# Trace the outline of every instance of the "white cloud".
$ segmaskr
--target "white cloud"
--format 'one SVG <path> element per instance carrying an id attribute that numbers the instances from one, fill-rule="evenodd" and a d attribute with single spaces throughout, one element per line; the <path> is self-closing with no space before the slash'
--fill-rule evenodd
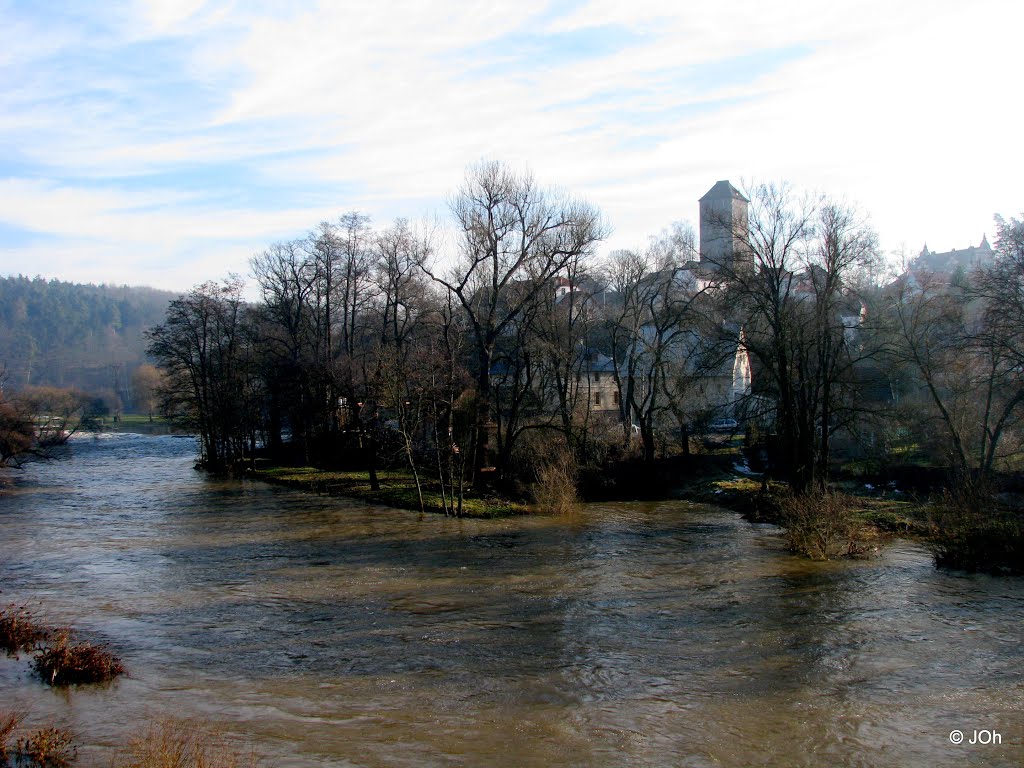
<path id="1" fill-rule="evenodd" d="M 142 0 L 137 7 L 137 13 L 146 21 L 150 32 L 154 34 L 163 34 L 177 30 L 181 30 L 206 4 L 206 0 Z"/>
<path id="2" fill-rule="evenodd" d="M 486 156 L 532 166 L 541 181 L 557 183 L 601 206 L 616 230 L 609 247 L 635 246 L 676 218 L 696 218 L 696 199 L 719 178 L 784 179 L 857 201 L 872 214 L 886 246 L 962 247 L 989 229 L 992 213 L 1020 210 L 1015 106 L 1017 34 L 1024 12 L 1001 2 L 810 2 L 689 4 L 595 0 L 562 13 L 550 2 L 380 2 L 367 6 L 324 2 L 273 15 L 244 3 L 154 0 L 136 5 L 132 14 L 97 18 L 105 33 L 96 37 L 62 24 L 52 37 L 39 21 L 16 19 L 0 36 L 0 61 L 26 74 L 26 80 L 0 79 L 0 137 L 17 161 L 0 184 L 0 221 L 59 240 L 52 263 L 39 247 L 0 246 L 0 271 L 14 271 L 29 256 L 46 272 L 72 268 L 74 249 L 105 265 L 138 263 L 133 253 L 188 262 L 187 285 L 243 266 L 249 253 L 274 239 L 295 236 L 344 209 L 361 208 L 383 223 L 396 215 L 417 216 L 444 209 L 444 198 L 458 186 L 466 165 Z M 125 56 L 159 52 L 152 71 Z M 87 72 L 66 64 L 84 50 Z M 223 167 L 234 171 L 237 181 L 216 178 Z M 556 35 L 547 54 L 543 35 Z"/>

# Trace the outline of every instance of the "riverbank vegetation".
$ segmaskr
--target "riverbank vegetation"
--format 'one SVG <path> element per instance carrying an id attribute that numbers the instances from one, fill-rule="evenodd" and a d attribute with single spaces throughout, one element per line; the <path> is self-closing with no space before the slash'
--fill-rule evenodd
<path id="1" fill-rule="evenodd" d="M 174 427 L 169 422 L 154 415 L 112 413 L 105 397 L 91 395 L 77 389 L 46 386 L 32 386 L 13 391 L 5 388 L 5 373 L 0 370 L 0 467 L 17 467 L 29 460 L 51 458 L 55 449 L 65 444 L 77 432 L 130 431 L 161 434 L 170 432 Z"/>
<path id="2" fill-rule="evenodd" d="M 12 605 L 0 610 L 0 648 L 10 656 L 25 652 L 35 653 L 32 665 L 38 677 L 49 685 L 59 687 L 107 682 L 124 673 L 122 662 L 106 648 L 89 642 L 75 641 L 69 630 L 49 628 L 27 606 Z M 220 733 L 204 724 L 168 718 L 150 721 L 147 727 L 138 729 L 139 736 L 127 744 L 109 764 L 114 768 L 242 768 L 260 766 L 261 762 L 253 751 L 240 749 Z M 71 730 L 58 727 L 23 728 L 25 714 L 0 709 L 0 768 L 67 768 L 75 763 L 78 753 Z"/>
<path id="3" fill-rule="evenodd" d="M 120 660 L 106 648 L 84 641 L 74 641 L 67 629 L 52 632 L 48 642 L 41 647 L 34 657 L 33 667 L 39 677 L 52 686 L 65 686 L 107 682 L 124 673 L 124 667 Z"/>
<path id="4" fill-rule="evenodd" d="M 18 729 L 24 720 L 23 714 L 0 710 L 0 768 L 67 768 L 73 764 L 77 758 L 77 751 L 71 732 L 63 728 L 48 727 L 19 733 Z"/>
<path id="5" fill-rule="evenodd" d="M 75 641 L 69 629 L 48 627 L 26 606 L 11 605 L 0 610 L 0 648 L 9 655 L 17 655 L 23 652 L 34 653 L 33 668 L 40 678 L 52 686 L 63 686 L 107 682 L 124 673 L 124 668 L 119 658 L 104 647 L 85 641 Z"/>
<path id="6" fill-rule="evenodd" d="M 20 606 L 12 604 L 0 610 L 0 650 L 9 655 L 16 655 L 22 652 L 31 652 L 42 642 L 49 638 L 51 631 L 43 626 L 32 611 L 26 606 Z"/>
<path id="7" fill-rule="evenodd" d="M 207 724 L 175 718 L 160 718 L 150 722 L 137 738 L 133 739 L 112 762 L 112 768 L 258 768 L 265 764 L 252 749 L 244 749 Z"/>
<path id="8" fill-rule="evenodd" d="M 158 718 L 136 728 L 139 735 L 119 750 L 109 763 L 110 768 L 258 768 L 265 764 L 253 750 L 241 747 L 207 724 L 175 718 Z M 21 728 L 26 717 L 21 713 L 0 710 L 0 768 L 69 768 L 78 760 L 78 750 L 71 730 L 51 726 L 32 730 Z"/>
<path id="9" fill-rule="evenodd" d="M 498 495 L 475 495 L 471 489 L 464 493 L 460 499 L 443 494 L 440 484 L 424 481 L 417 489 L 416 480 L 410 470 L 399 468 L 377 471 L 377 488 L 372 487 L 365 471 L 331 470 L 305 466 L 265 466 L 261 460 L 247 467 L 247 475 L 263 481 L 328 495 L 339 495 L 399 508 L 457 516 L 489 518 L 523 514 L 528 511 L 526 504 Z"/>
<path id="10" fill-rule="evenodd" d="M 215 471 L 242 470 L 299 481 L 388 503 L 458 515 L 498 498 L 554 510 L 603 488 L 643 496 L 654 468 L 668 459 L 700 472 L 691 456 L 713 452 L 724 431 L 743 438 L 743 473 L 787 489 L 776 520 L 789 528 L 793 547 L 819 557 L 858 551 L 848 535 L 851 502 L 835 492 L 848 466 L 874 466 L 879 477 L 936 468 L 942 477 L 917 498 L 985 483 L 1000 500 L 999 530 L 1020 537 L 1020 509 L 999 488 L 1015 482 L 1022 467 L 1021 407 L 1024 403 L 1024 245 L 1024 222 L 997 219 L 998 237 L 991 261 L 945 275 L 910 266 L 897 278 L 883 272 L 875 234 L 855 208 L 827 199 L 797 195 L 785 185 L 760 185 L 743 194 L 723 181 L 732 207 L 702 209 L 700 250 L 692 227 L 676 223 L 641 249 L 595 255 L 608 230 L 596 208 L 498 163 L 475 165 L 451 200 L 452 236 L 402 220 L 377 231 L 356 211 L 317 225 L 305 238 L 273 244 L 250 261 L 260 301 L 244 302 L 240 277 L 202 285 L 171 303 L 163 323 L 149 330 L 149 352 L 163 371 L 160 395 L 163 413 L 200 435 L 202 466 Z M 947 515 L 934 517 L 932 533 L 947 551 L 962 546 Z M 967 527 L 986 531 L 990 508 L 978 507 Z M 958 558 L 961 567 L 990 567 L 989 557 Z M 676 473 L 677 485 L 697 479 Z"/>

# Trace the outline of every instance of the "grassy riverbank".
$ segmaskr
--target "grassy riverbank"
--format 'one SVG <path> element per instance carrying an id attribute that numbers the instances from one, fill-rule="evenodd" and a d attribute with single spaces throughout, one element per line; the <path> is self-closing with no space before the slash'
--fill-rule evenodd
<path id="1" fill-rule="evenodd" d="M 680 487 L 679 497 L 692 501 L 718 505 L 739 512 L 749 519 L 760 522 L 780 523 L 780 509 L 777 502 L 788 491 L 783 484 L 770 482 L 766 496 L 759 479 L 741 475 L 695 478 Z M 917 536 L 928 535 L 929 506 L 922 501 L 904 497 L 888 492 L 878 492 L 860 487 L 856 483 L 844 482 L 836 484 L 836 489 L 849 497 L 853 502 L 858 520 L 866 527 L 875 528 L 878 532 Z"/>
<path id="2" fill-rule="evenodd" d="M 255 469 L 246 474 L 250 477 L 268 482 L 323 494 L 350 497 L 369 503 L 419 511 L 420 506 L 414 478 L 408 470 L 382 470 L 378 472 L 379 490 L 372 490 L 367 471 L 326 470 L 307 466 L 293 467 L 276 466 L 257 460 Z M 530 510 L 528 505 L 496 496 L 478 496 L 467 490 L 462 505 L 462 515 L 466 517 L 491 518 L 527 514 Z M 424 512 L 445 514 L 445 506 L 438 486 L 422 479 Z M 449 497 L 449 510 L 453 501 Z"/>
<path id="3" fill-rule="evenodd" d="M 105 432 L 130 433 L 153 435 L 163 435 L 181 432 L 164 418 L 156 417 L 151 418 L 143 414 L 122 414 L 115 420 L 109 417 L 98 419 L 91 427 L 94 431 Z"/>
<path id="4" fill-rule="evenodd" d="M 716 471 L 712 464 L 706 463 L 707 472 L 693 474 L 678 487 L 678 496 L 693 501 L 719 505 L 737 511 L 752 521 L 773 523 L 782 526 L 792 549 L 816 559 L 863 554 L 878 548 L 891 536 L 911 537 L 932 549 L 938 565 L 958 570 L 1006 575 L 1024 575 L 1024 495 L 1018 491 L 998 490 L 998 486 L 954 491 L 926 481 L 935 479 L 927 472 L 914 490 L 900 491 L 896 482 L 869 482 L 850 474 L 830 484 L 829 493 L 807 499 L 793 499 L 784 483 L 770 483 L 765 489 L 760 479 L 738 472 Z M 901 474 L 909 478 L 917 474 L 912 466 L 900 467 Z"/>
<path id="5" fill-rule="evenodd" d="M 891 536 L 908 536 L 926 543 L 936 554 L 939 564 L 958 569 L 1004 573 L 1024 573 L 1024 523 L 1020 510 L 1004 504 L 963 504 L 953 508 L 934 492 L 902 492 L 891 483 L 866 482 L 862 479 L 849 478 L 832 483 L 829 493 L 820 498 L 794 499 L 784 484 L 772 482 L 767 487 L 746 467 L 739 452 L 724 446 L 721 450 L 649 465 L 626 463 L 580 479 L 582 496 L 586 501 L 674 498 L 720 506 L 743 514 L 748 520 L 780 524 L 792 549 L 816 559 L 861 555 L 877 550 Z M 276 466 L 259 461 L 249 477 L 308 491 L 357 499 L 370 503 L 417 511 L 421 509 L 414 479 L 408 470 L 383 470 L 378 473 L 380 488 L 372 491 L 367 472 Z M 479 496 L 468 488 L 462 506 L 463 517 L 489 518 L 528 514 L 536 507 L 495 494 Z M 446 506 L 436 484 L 424 479 L 423 511 L 444 515 Z"/>
<path id="6" fill-rule="evenodd" d="M 588 501 L 659 498 L 676 498 L 728 508 L 756 521 L 779 523 L 779 508 L 774 502 L 786 493 L 784 485 L 771 483 L 767 497 L 763 494 L 760 480 L 732 469 L 734 456 L 726 451 L 691 457 L 679 466 L 645 468 L 627 465 L 620 474 L 636 481 L 631 483 L 606 475 L 604 485 L 595 488 L 592 482 L 583 497 Z M 391 469 L 378 471 L 379 490 L 372 491 L 367 471 L 331 470 L 307 466 L 279 466 L 265 460 L 256 460 L 255 469 L 247 469 L 247 476 L 267 482 L 322 494 L 355 498 L 369 503 L 419 511 L 420 507 L 414 478 L 407 469 Z M 867 491 L 859 483 L 840 483 L 838 488 L 856 500 L 858 518 L 865 526 L 884 532 L 923 536 L 927 534 L 928 513 L 926 504 L 889 492 Z M 463 505 L 463 516 L 489 518 L 528 514 L 532 509 L 530 505 L 497 495 L 479 496 L 467 487 Z M 422 478 L 424 511 L 444 514 L 445 508 L 437 483 Z"/>

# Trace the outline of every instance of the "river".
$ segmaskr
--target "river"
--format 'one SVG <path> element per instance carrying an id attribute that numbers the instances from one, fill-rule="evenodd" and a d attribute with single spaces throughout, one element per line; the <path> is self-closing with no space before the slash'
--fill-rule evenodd
<path id="1" fill-rule="evenodd" d="M 107 642 L 121 655 L 130 675 L 107 686 L 52 691 L 31 676 L 27 659 L 0 659 L 0 707 L 27 709 L 33 721 L 58 723 L 76 732 L 82 766 L 100 766 L 151 717 L 167 714 L 213 721 L 279 766 L 941 766 L 1024 765 L 1024 580 L 939 571 L 919 544 L 898 540 L 868 560 L 816 564 L 788 554 L 775 527 L 748 523 L 730 511 L 678 502 L 588 504 L 575 517 L 459 521 L 318 496 L 256 482 L 210 478 L 192 469 L 196 445 L 188 438 L 113 435 L 75 439 L 64 457 L 6 474 L 0 501 L 0 604 L 28 602 L 52 623 L 73 626 L 86 638 Z M 971 737 L 998 734 L 1001 744 L 951 744 L 954 728 Z"/>

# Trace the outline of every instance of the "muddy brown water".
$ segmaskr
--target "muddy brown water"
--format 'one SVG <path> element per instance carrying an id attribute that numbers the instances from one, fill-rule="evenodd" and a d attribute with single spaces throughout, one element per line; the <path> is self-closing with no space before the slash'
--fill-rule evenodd
<path id="1" fill-rule="evenodd" d="M 63 458 L 6 474 L 0 505 L 0 603 L 30 602 L 47 617 L 117 649 L 131 674 L 107 686 L 52 691 L 32 677 L 27 659 L 0 659 L 0 707 L 26 709 L 33 723 L 56 722 L 76 732 L 82 766 L 107 765 L 115 747 L 137 734 L 145 719 L 167 714 L 213 721 L 279 766 L 883 766 L 1024 765 L 1024 580 L 936 571 L 925 548 L 899 540 L 868 561 L 815 564 L 787 554 L 777 528 L 749 523 L 725 510 L 679 502 L 592 504 L 570 519 L 538 517 L 495 521 L 458 521 L 312 495 L 254 482 L 212 479 L 192 469 L 195 442 L 177 437 L 120 435 L 75 439 Z M 952 730 L 965 733 L 965 744 L 951 744 Z"/>

